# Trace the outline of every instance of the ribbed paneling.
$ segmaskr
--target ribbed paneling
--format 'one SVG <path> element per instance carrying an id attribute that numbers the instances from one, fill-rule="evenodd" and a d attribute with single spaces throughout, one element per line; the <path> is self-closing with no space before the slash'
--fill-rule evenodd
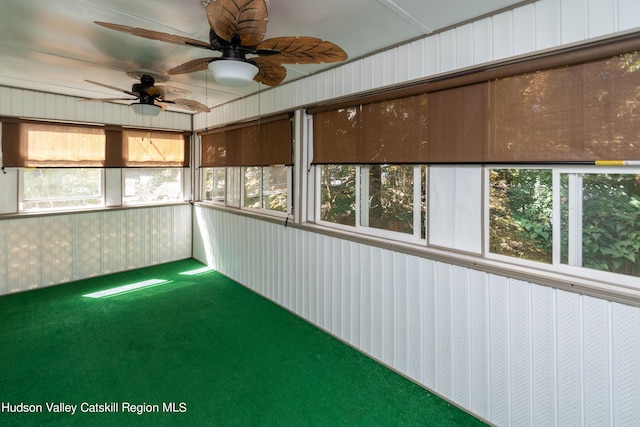
<path id="1" fill-rule="evenodd" d="M 288 83 L 213 109 L 211 113 L 194 115 L 194 128 L 199 129 L 307 105 L 361 92 L 410 81 L 506 58 L 560 46 L 635 28 L 640 26 L 640 2 L 633 0 L 541 0 L 491 17 L 473 22 L 341 65 L 327 71 Z"/>
<path id="2" fill-rule="evenodd" d="M 114 124 L 150 128 L 157 128 L 181 130 L 191 130 L 191 114 L 166 111 L 154 118 L 145 117 L 134 114 L 129 106 L 120 104 L 104 102 L 79 102 L 81 98 L 8 87 L 0 86 L 0 115 L 65 121 L 78 121 L 82 122 Z"/>
<path id="3" fill-rule="evenodd" d="M 194 257 L 211 263 L 221 271 L 409 377 L 495 424 L 555 426 L 574 425 L 640 425 L 640 309 L 404 254 L 196 206 L 197 232 L 194 238 Z M 540 0 L 534 3 L 384 51 L 225 105 L 194 117 L 195 129 L 297 107 L 543 50 L 640 27 L 640 2 L 633 0 Z M 440 223 L 443 234 L 431 236 L 444 246 L 477 251 L 479 228 L 461 234 L 477 237 L 471 241 L 460 241 L 461 224 L 447 228 L 448 217 Z M 431 212 L 431 220 L 438 220 L 437 212 Z M 457 204 L 451 208 L 462 215 Z"/>
<path id="4" fill-rule="evenodd" d="M 30 217 L 0 220 L 0 294 L 23 291 L 109 273 L 187 258 L 191 257 L 191 205 L 186 205 L 169 206 Z"/>
<path id="5" fill-rule="evenodd" d="M 194 257 L 206 262 L 208 252 L 219 271 L 310 321 L 417 382 L 498 425 L 528 425 L 551 426 L 580 425 L 639 425 L 640 418 L 640 308 L 628 306 L 448 264 L 284 226 L 197 205 L 195 213 Z"/>

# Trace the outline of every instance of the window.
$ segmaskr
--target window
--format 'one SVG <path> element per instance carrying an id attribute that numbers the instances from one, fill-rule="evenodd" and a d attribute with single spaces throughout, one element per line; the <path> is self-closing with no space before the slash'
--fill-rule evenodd
<path id="1" fill-rule="evenodd" d="M 223 204 L 228 207 L 257 210 L 276 215 L 288 214 L 291 209 L 291 198 L 293 158 L 292 114 L 285 113 L 244 123 L 233 124 L 201 133 L 201 164 L 203 172 L 202 200 Z"/>
<path id="2" fill-rule="evenodd" d="M 288 192 L 290 176 L 290 168 L 285 166 L 275 166 L 273 167 L 247 167 L 243 169 L 244 173 L 243 180 L 244 184 L 243 193 L 243 208 L 260 209 L 287 213 L 289 204 L 288 196 Z"/>
<path id="3" fill-rule="evenodd" d="M 100 207 L 104 206 L 103 175 L 103 170 L 99 168 L 39 168 L 37 169 L 22 169 L 20 175 L 20 181 L 22 198 L 20 202 L 20 211 L 26 212 Z"/>
<path id="4" fill-rule="evenodd" d="M 124 170 L 123 175 L 124 184 L 123 199 L 123 204 L 141 204 L 154 203 L 177 202 L 183 200 L 183 172 L 181 168 L 129 168 Z"/>
<path id="5" fill-rule="evenodd" d="M 640 173 L 559 173 L 561 192 L 560 201 L 561 251 L 561 262 L 564 264 L 632 276 L 640 276 L 640 216 Z"/>
<path id="6" fill-rule="evenodd" d="M 550 264 L 561 270 L 573 271 L 577 268 L 587 268 L 591 277 L 611 279 L 611 274 L 640 277 L 640 260 L 637 255 L 640 251 L 640 170 L 616 170 L 563 168 L 547 169 L 519 169 L 490 169 L 489 174 L 490 189 L 489 204 L 489 253 L 513 258 Z"/>
<path id="7" fill-rule="evenodd" d="M 354 227 L 363 232 L 375 234 L 381 234 L 377 231 L 399 233 L 420 239 L 425 239 L 426 166 L 400 165 L 368 165 L 364 166 L 344 165 L 322 165 L 320 169 L 320 193 L 319 208 L 320 220 L 336 224 Z"/>
<path id="8" fill-rule="evenodd" d="M 490 169 L 490 201 L 489 238 L 490 252 L 516 258 L 549 263 L 552 261 L 552 225 L 551 221 L 552 207 L 552 169 Z"/>
<path id="9" fill-rule="evenodd" d="M 265 209 L 283 212 L 287 212 L 290 204 L 288 198 L 288 188 L 290 188 L 289 180 L 291 175 L 291 168 L 283 166 L 278 166 L 274 167 L 263 167 L 262 194 L 262 208 Z"/>
<path id="10" fill-rule="evenodd" d="M 225 203 L 226 176 L 226 168 L 203 168 L 203 200 L 219 203 Z"/>
<path id="11" fill-rule="evenodd" d="M 320 167 L 320 219 L 323 221 L 351 226 L 356 226 L 356 167 L 348 165 L 325 165 Z"/>
<path id="12" fill-rule="evenodd" d="M 242 168 L 236 167 L 217 167 L 203 168 L 203 190 L 202 200 L 225 205 L 231 207 L 260 210 L 277 214 L 289 212 L 290 200 L 289 188 L 291 188 L 291 174 L 292 168 L 287 166 L 274 166 L 270 167 L 246 167 Z M 241 171 L 242 176 L 238 175 Z"/>
<path id="13" fill-rule="evenodd" d="M 262 207 L 262 201 L 261 192 L 262 188 L 261 169 L 260 167 L 248 167 L 244 169 L 244 180 L 243 203 L 243 207 L 258 209 Z"/>

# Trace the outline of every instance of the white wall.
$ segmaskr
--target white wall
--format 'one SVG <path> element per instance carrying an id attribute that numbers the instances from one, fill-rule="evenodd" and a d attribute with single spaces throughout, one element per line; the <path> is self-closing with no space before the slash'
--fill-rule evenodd
<path id="1" fill-rule="evenodd" d="M 262 91 L 259 95 L 251 96 L 216 108 L 207 114 L 197 114 L 194 118 L 194 129 L 200 130 L 217 125 L 294 108 L 410 81 L 534 52 L 633 30 L 640 28 L 640 2 L 636 0 L 540 0 L 528 5 L 471 23 L 342 65 L 328 71 Z"/>
<path id="2" fill-rule="evenodd" d="M 80 102 L 80 98 L 15 88 L 0 86 L 0 116 L 6 116 L 64 121 L 74 121 L 101 124 L 109 124 L 150 128 L 157 128 L 179 130 L 191 130 L 191 115 L 182 113 L 166 111 L 156 117 L 141 116 L 134 114 L 130 106 L 115 103 L 97 102 Z"/>
<path id="3" fill-rule="evenodd" d="M 450 264 L 263 221 L 205 207 L 195 207 L 194 256 L 250 288 L 289 309 L 455 403 L 496 424 L 552 426 L 579 425 L 640 425 L 640 308 L 612 302 Z M 490 17 L 304 78 L 225 105 L 194 118 L 195 130 L 269 113 L 308 106 L 315 103 L 570 44 L 640 29 L 640 0 L 540 0 L 534 3 Z M 455 227 L 446 227 L 446 217 L 430 211 L 430 227 L 439 227 L 429 243 L 478 253 L 482 225 L 476 209 L 481 200 L 442 198 L 450 212 L 475 211 L 471 224 L 456 216 L 457 225 L 468 227 L 463 234 Z M 451 185 L 481 194 L 481 183 L 474 170 L 438 168 L 432 178 L 456 176 Z"/>
<path id="4" fill-rule="evenodd" d="M 195 207 L 194 257 L 216 266 L 218 270 L 284 306 L 459 405 L 499 425 L 640 425 L 640 309 L 440 262 L 206 208 Z M 541 0 L 530 5 L 395 48 L 215 109 L 194 118 L 195 129 L 280 111 L 518 55 L 629 30 L 640 26 L 640 2 L 636 0 Z M 191 206 L 175 206 L 0 219 L 0 294 L 183 258 L 191 254 Z M 101 103 L 78 103 L 75 98 L 0 87 L 0 115 L 147 126 L 126 107 Z M 190 116 L 167 112 L 152 120 L 151 127 L 190 129 Z M 441 243 L 474 249 L 476 243 L 450 233 L 437 237 Z M 0 183 L 0 198 L 16 181 L 10 176 Z M 459 173 L 456 178 L 471 178 L 474 174 Z M 1 199 L 1 208 L 11 204 Z"/>
<path id="5" fill-rule="evenodd" d="M 602 300 L 454 265 L 392 251 L 197 205 L 195 209 L 194 257 L 315 324 L 415 381 L 485 419 L 499 425 L 538 426 L 594 425 L 637 426 L 640 421 L 640 308 Z"/>
<path id="6" fill-rule="evenodd" d="M 135 268 L 187 258 L 191 257 L 191 208 L 189 204 L 158 207 L 145 207 L 62 214 L 16 216 L 18 209 L 18 170 L 7 168 L 5 173 L 0 173 L 0 214 L 9 214 L 0 218 L 0 295 L 42 287 Z M 78 102 L 78 98 L 0 86 L 0 116 L 9 116 L 66 121 L 76 121 L 181 130 L 191 130 L 191 115 L 165 111 L 156 118 L 142 118 L 134 114 L 129 106 L 109 103 Z M 121 169 L 111 169 L 107 171 L 107 206 L 118 206 L 121 202 Z M 190 173 L 186 170 L 185 179 L 190 186 Z"/>
<path id="7" fill-rule="evenodd" d="M 43 287 L 67 282 L 191 257 L 191 204 L 180 205 L 110 210 L 90 212 L 33 216 L 0 219 L 0 295 Z"/>

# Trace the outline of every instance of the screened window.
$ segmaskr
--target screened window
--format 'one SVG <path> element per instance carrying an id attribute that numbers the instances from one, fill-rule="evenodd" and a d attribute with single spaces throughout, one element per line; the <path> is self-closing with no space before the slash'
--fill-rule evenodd
<path id="1" fill-rule="evenodd" d="M 203 200 L 221 203 L 225 203 L 226 181 L 226 168 L 203 168 Z"/>
<path id="2" fill-rule="evenodd" d="M 290 186 L 291 167 L 278 166 L 276 167 L 264 167 L 262 171 L 263 172 L 262 181 L 262 208 L 265 209 L 283 212 L 287 212 L 290 204 L 288 198 L 288 190 Z"/>
<path id="3" fill-rule="evenodd" d="M 581 267 L 602 272 L 640 277 L 640 260 L 637 255 L 640 250 L 640 171 L 599 170 L 543 169 L 519 169 L 490 169 L 489 228 L 489 251 L 494 254 L 570 268 Z"/>
<path id="4" fill-rule="evenodd" d="M 128 168 L 123 170 L 123 204 L 144 204 L 174 202 L 183 201 L 183 170 L 180 168 Z"/>
<path id="5" fill-rule="evenodd" d="M 362 168 L 361 194 L 362 200 L 361 226 L 400 232 L 407 234 L 413 234 L 414 228 L 414 185 L 416 181 L 414 174 L 414 167 L 405 165 L 370 165 Z"/>
<path id="6" fill-rule="evenodd" d="M 20 211 L 28 212 L 88 208 L 95 208 L 104 206 L 104 187 L 103 183 L 104 175 L 103 170 L 98 168 L 39 168 L 21 170 L 20 177 L 21 192 Z"/>
<path id="7" fill-rule="evenodd" d="M 320 219 L 323 221 L 351 226 L 356 226 L 356 167 L 352 165 L 324 165 L 320 167 Z"/>
<path id="8" fill-rule="evenodd" d="M 568 265 L 639 277 L 640 273 L 640 182 L 640 173 L 611 174 L 593 173 L 560 173 L 561 255 L 561 262 Z"/>
<path id="9" fill-rule="evenodd" d="M 425 217 L 426 167 L 409 165 L 366 165 L 362 166 L 346 165 L 322 165 L 320 169 L 320 193 L 319 210 L 321 221 L 350 226 L 365 232 L 376 234 L 375 230 L 398 233 L 424 239 L 425 235 Z"/>
<path id="10" fill-rule="evenodd" d="M 290 177 L 290 168 L 285 166 L 277 166 L 275 167 L 250 167 L 244 168 L 243 185 L 243 207 L 254 209 L 261 209 L 288 213 L 289 200 L 288 202 L 288 192 Z"/>
<path id="11" fill-rule="evenodd" d="M 201 165 L 203 169 L 203 179 L 202 200 L 223 203 L 229 207 L 258 210 L 278 215 L 289 212 L 291 208 L 292 167 L 293 161 L 292 114 L 286 113 L 247 122 L 225 126 L 201 134 Z"/>
<path id="12" fill-rule="evenodd" d="M 548 263 L 552 263 L 552 212 L 553 208 L 552 175 L 552 169 L 491 169 L 490 173 L 489 226 L 489 240 L 490 252 L 517 258 Z"/>

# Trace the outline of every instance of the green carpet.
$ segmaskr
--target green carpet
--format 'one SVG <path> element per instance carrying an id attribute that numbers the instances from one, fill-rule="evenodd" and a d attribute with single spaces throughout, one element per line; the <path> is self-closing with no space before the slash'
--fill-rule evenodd
<path id="1" fill-rule="evenodd" d="M 79 425 L 310 426 L 469 426 L 483 423 L 374 361 L 289 312 L 216 272 L 187 275 L 181 273 L 204 267 L 195 260 L 185 260 L 158 266 L 100 277 L 28 292 L 0 297 L 0 425 Z M 153 286 L 101 298 L 91 298 L 83 295 L 152 279 L 167 281 Z M 76 414 L 54 412 L 53 404 L 62 402 Z M 15 412 L 28 409 L 39 412 Z"/>

